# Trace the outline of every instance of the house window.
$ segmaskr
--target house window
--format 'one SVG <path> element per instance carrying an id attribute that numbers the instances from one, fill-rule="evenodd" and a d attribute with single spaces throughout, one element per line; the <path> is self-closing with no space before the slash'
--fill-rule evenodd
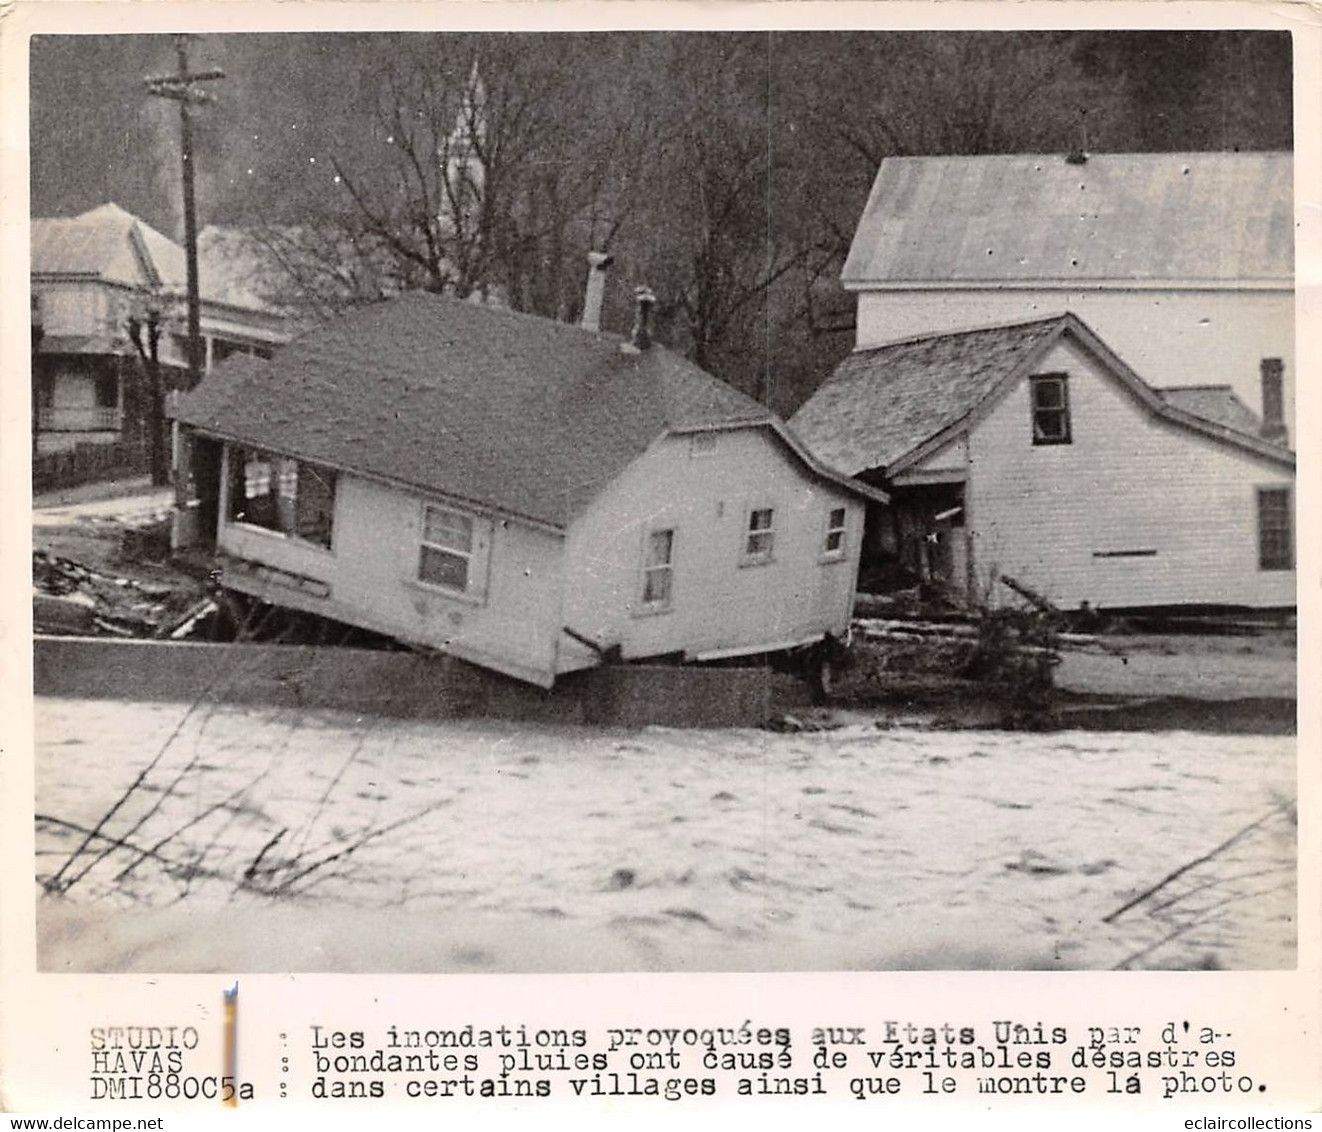
<path id="1" fill-rule="evenodd" d="M 424 508 L 423 530 L 418 571 L 418 579 L 425 583 L 460 592 L 467 592 L 474 575 L 473 564 L 475 545 L 474 519 L 470 516 L 427 503 Z"/>
<path id="2" fill-rule="evenodd" d="M 742 559 L 745 564 L 759 564 L 771 561 L 775 538 L 774 527 L 774 509 L 769 507 L 752 509 L 749 514 Z"/>
<path id="3" fill-rule="evenodd" d="M 823 559 L 832 560 L 838 560 L 844 557 L 846 548 L 846 509 L 842 507 L 829 510 L 827 521 L 827 528 L 823 545 L 822 555 Z"/>
<path id="4" fill-rule="evenodd" d="M 649 531 L 644 550 L 642 602 L 645 607 L 652 610 L 670 608 L 672 591 L 675 533 L 674 529 Z"/>
<path id="5" fill-rule="evenodd" d="M 1259 569 L 1266 571 L 1288 571 L 1294 568 L 1291 496 L 1289 488 L 1260 488 L 1257 494 L 1259 550 Z"/>
<path id="6" fill-rule="evenodd" d="M 1063 444 L 1072 443 L 1068 399 L 1067 377 L 1061 374 L 1035 376 L 1031 378 L 1033 444 L 1038 445 Z"/>
<path id="7" fill-rule="evenodd" d="M 231 448 L 230 453 L 231 479 L 229 493 L 228 517 L 230 521 L 258 527 L 329 549 L 332 537 L 336 476 L 332 469 L 254 449 Z"/>

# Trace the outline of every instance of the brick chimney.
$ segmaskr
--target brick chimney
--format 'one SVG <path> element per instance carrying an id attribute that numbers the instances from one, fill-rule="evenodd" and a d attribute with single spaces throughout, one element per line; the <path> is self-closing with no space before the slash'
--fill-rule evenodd
<path id="1" fill-rule="evenodd" d="M 613 262 L 613 257 L 606 253 L 591 251 L 587 257 L 589 266 L 581 326 L 585 330 L 599 331 L 600 327 L 607 271 Z"/>
<path id="2" fill-rule="evenodd" d="M 630 353 L 640 353 L 649 349 L 652 343 L 651 330 L 651 312 L 656 300 L 653 291 L 648 286 L 640 286 L 635 289 L 636 313 L 635 320 L 629 341 L 623 344 L 622 349 Z"/>
<path id="3" fill-rule="evenodd" d="M 1284 410 L 1283 361 L 1279 358 L 1263 358 L 1260 364 L 1262 395 L 1262 423 L 1260 433 L 1263 439 L 1283 445 L 1288 444 L 1288 432 L 1286 427 Z"/>

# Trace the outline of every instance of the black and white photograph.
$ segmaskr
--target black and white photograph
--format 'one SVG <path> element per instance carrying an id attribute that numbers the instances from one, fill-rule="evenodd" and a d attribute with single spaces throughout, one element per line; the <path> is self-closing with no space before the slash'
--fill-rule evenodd
<path id="1" fill-rule="evenodd" d="M 948 28 L 450 30 L 433 29 L 37 33 L 28 45 L 33 823 L 33 900 L 37 970 L 48 973 L 606 974 L 777 972 L 1293 972 L 1299 964 L 1296 413 L 1295 39 L 1281 26 Z"/>

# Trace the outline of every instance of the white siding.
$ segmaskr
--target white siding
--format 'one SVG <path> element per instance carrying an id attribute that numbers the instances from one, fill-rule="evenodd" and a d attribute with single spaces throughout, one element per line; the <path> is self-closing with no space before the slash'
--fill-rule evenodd
<path id="1" fill-rule="evenodd" d="M 44 333 L 49 336 L 77 336 L 103 333 L 107 327 L 108 313 L 105 292 L 99 284 L 89 282 L 77 283 L 57 283 L 42 282 L 34 284 L 34 291 L 38 293 Z M 127 329 L 121 329 L 127 337 Z"/>
<path id="2" fill-rule="evenodd" d="M 1260 360 L 1266 356 L 1284 359 L 1287 422 L 1294 437 L 1295 362 L 1293 293 L 1281 291 L 1108 290 L 1074 291 L 1059 289 L 964 289 L 953 287 L 927 290 L 860 292 L 858 302 L 857 347 L 867 348 L 908 337 L 1045 317 L 1071 310 L 1084 320 L 1124 361 L 1152 386 L 1230 384 L 1243 402 L 1256 412 L 1261 410 Z"/>
<path id="3" fill-rule="evenodd" d="M 961 435 L 920 461 L 904 471 L 936 476 L 946 473 L 962 476 L 966 472 L 968 459 L 967 438 Z"/>
<path id="4" fill-rule="evenodd" d="M 330 598 L 309 597 L 288 586 L 267 583 L 262 594 L 267 600 L 316 612 L 420 644 L 451 651 L 456 655 L 549 687 L 554 677 L 559 619 L 563 539 L 557 535 L 501 519 L 490 520 L 485 597 L 478 599 L 451 596 L 417 582 L 423 499 L 418 495 L 344 474 L 338 478 L 331 551 L 256 528 L 222 522 L 218 547 L 231 554 L 329 584 Z M 235 586 L 252 592 L 252 584 L 235 575 Z"/>
<path id="5" fill-rule="evenodd" d="M 567 552 L 566 624 L 601 645 L 619 645 L 625 657 L 740 649 L 748 651 L 845 630 L 851 613 L 863 516 L 862 500 L 808 476 L 779 440 L 760 428 L 717 433 L 715 450 L 695 456 L 686 437 L 664 437 L 636 461 L 570 529 Z M 671 603 L 664 613 L 642 609 L 642 554 L 648 530 L 675 530 Z M 774 507 L 775 537 L 772 561 L 759 565 L 740 564 L 751 507 Z M 842 560 L 822 562 L 828 512 L 841 506 L 847 510 L 846 551 Z"/>
<path id="6" fill-rule="evenodd" d="M 1029 382 L 1021 382 L 971 432 L 971 461 L 974 502 L 970 511 L 979 585 L 997 572 L 1011 575 L 1069 609 L 1086 600 L 1097 606 L 1192 603 L 1286 606 L 1295 604 L 1295 572 L 1258 570 L 1257 487 L 1293 485 L 1293 470 L 1161 422 L 1068 343 L 1061 343 L 1039 368 L 1068 373 L 1072 444 L 1032 445 Z M 1131 557 L 1094 557 L 1098 553 L 1144 550 L 1156 554 Z"/>

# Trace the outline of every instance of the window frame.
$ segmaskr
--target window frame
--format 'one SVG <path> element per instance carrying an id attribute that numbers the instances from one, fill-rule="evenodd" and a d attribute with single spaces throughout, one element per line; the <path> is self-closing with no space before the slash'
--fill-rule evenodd
<path id="1" fill-rule="evenodd" d="M 848 507 L 841 505 L 827 509 L 825 521 L 825 527 L 819 559 L 822 563 L 843 561 L 848 555 L 848 532 L 849 522 Z M 833 548 L 831 544 L 832 536 L 839 536 L 838 545 Z M 841 516 L 838 526 L 832 521 L 837 513 Z"/>
<path id="2" fill-rule="evenodd" d="M 770 564 L 775 561 L 776 533 L 776 503 L 768 501 L 761 501 L 747 505 L 744 510 L 745 519 L 741 530 L 739 562 L 741 566 L 757 566 Z M 754 522 L 757 516 L 764 513 L 770 516 L 767 527 L 755 527 Z M 755 550 L 750 547 L 754 539 L 766 540 L 765 548 Z"/>
<path id="3" fill-rule="evenodd" d="M 333 467 L 255 446 L 228 443 L 225 448 L 225 494 L 224 521 L 227 525 L 281 539 L 324 553 L 333 554 L 339 481 L 338 471 Z M 313 477 L 328 485 L 329 506 L 324 539 L 309 537 L 299 530 L 299 520 L 304 514 L 300 509 L 300 484 Z M 272 523 L 253 521 L 237 510 L 258 498 L 269 500 L 268 506 L 273 510 Z M 254 464 L 264 464 L 267 470 L 263 482 L 265 490 L 256 494 L 248 494 L 248 467 Z"/>
<path id="4" fill-rule="evenodd" d="M 1030 415 L 1032 442 L 1034 446 L 1055 446 L 1072 444 L 1073 436 L 1068 374 L 1060 372 L 1031 375 L 1029 379 Z M 1057 386 L 1060 391 L 1060 405 L 1043 405 L 1039 403 L 1038 390 Z M 1044 415 L 1057 415 L 1061 426 L 1059 435 L 1042 432 L 1039 426 Z"/>
<path id="5" fill-rule="evenodd" d="M 1260 485 L 1255 490 L 1256 513 L 1255 518 L 1258 568 L 1259 572 L 1282 573 L 1296 570 L 1295 551 L 1295 526 L 1292 488 L 1287 485 Z M 1270 517 L 1264 512 L 1264 500 L 1270 496 L 1284 496 L 1283 523 L 1280 528 L 1269 532 L 1264 525 L 1264 520 Z M 1279 545 L 1269 549 L 1267 538 L 1269 534 L 1279 541 Z"/>
<path id="6" fill-rule="evenodd" d="M 486 562 L 490 536 L 488 521 L 478 515 L 443 501 L 423 499 L 420 503 L 417 536 L 418 549 L 412 579 L 414 583 L 428 591 L 463 600 L 479 602 L 485 600 L 486 584 Z M 463 588 L 423 577 L 423 565 L 428 549 L 463 560 L 465 565 L 465 583 Z M 463 520 L 468 527 L 468 548 L 464 549 L 428 539 L 428 511 L 433 511 Z"/>
<path id="7" fill-rule="evenodd" d="M 638 593 L 640 598 L 635 612 L 641 616 L 668 612 L 674 608 L 674 594 L 676 551 L 678 540 L 678 528 L 673 526 L 663 527 L 649 527 L 644 530 L 641 549 Z M 650 600 L 647 596 L 651 575 L 664 571 L 666 578 L 665 592 L 663 598 Z M 652 562 L 651 555 L 654 537 L 663 534 L 669 535 L 666 560 L 662 562 Z"/>

